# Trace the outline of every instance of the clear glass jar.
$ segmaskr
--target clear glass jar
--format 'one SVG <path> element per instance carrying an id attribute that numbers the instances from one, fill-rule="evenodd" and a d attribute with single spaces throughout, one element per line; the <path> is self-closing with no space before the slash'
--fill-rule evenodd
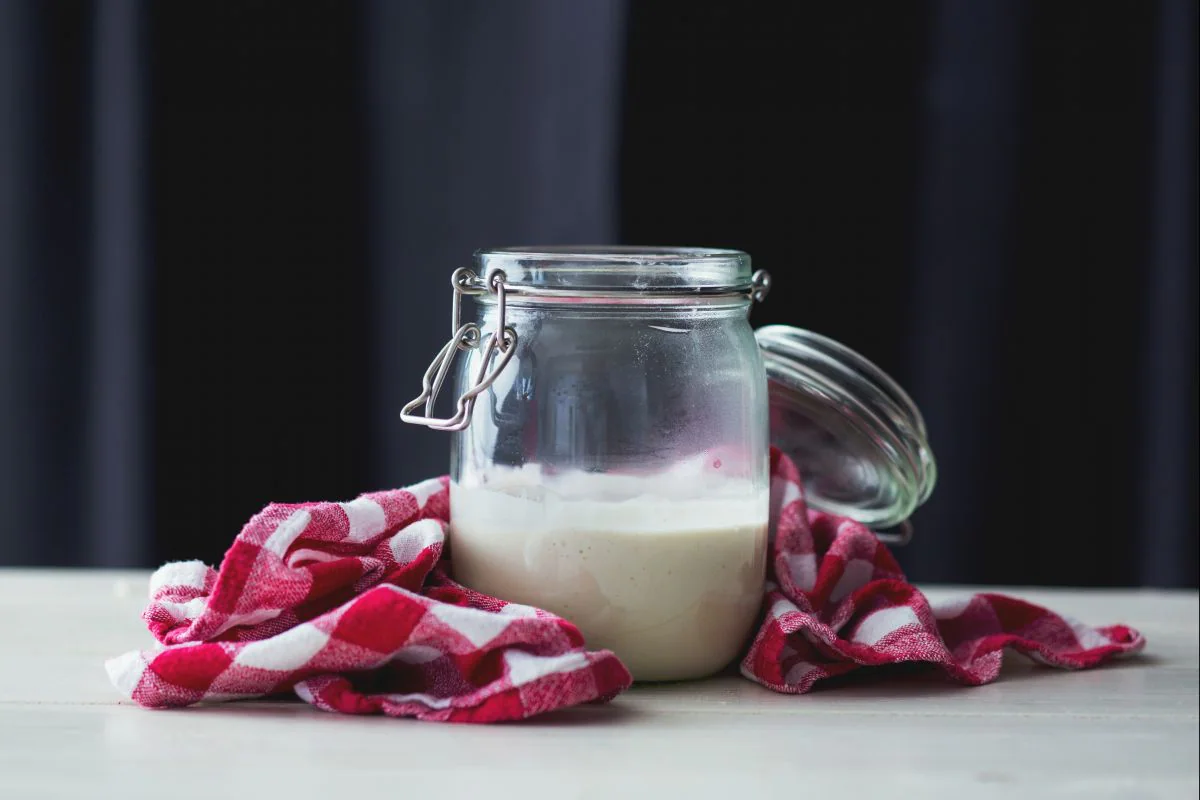
<path id="1" fill-rule="evenodd" d="M 590 647 L 612 649 L 638 680 L 681 680 L 714 674 L 740 655 L 760 612 L 766 563 L 770 498 L 769 447 L 783 445 L 811 483 L 810 502 L 884 526 L 904 520 L 932 486 L 932 467 L 919 414 L 903 392 L 867 360 L 815 334 L 772 325 L 757 339 L 747 320 L 750 303 L 765 296 L 770 279 L 740 251 L 685 248 L 541 248 L 479 251 L 474 270 L 455 271 L 452 336 L 426 373 L 423 393 L 401 411 L 404 420 L 455 432 L 452 446 L 450 552 L 455 578 L 481 592 L 552 611 L 576 623 Z M 432 417 L 441 385 L 452 375 L 457 405 L 449 418 Z M 465 295 L 476 299 L 474 318 L 464 322 L 460 303 Z"/>
<path id="2" fill-rule="evenodd" d="M 500 339 L 492 352 L 475 342 L 457 362 L 456 394 L 463 395 L 482 372 L 494 370 L 494 381 L 474 399 L 468 426 L 454 435 L 451 463 L 451 564 L 458 580 L 479 591 L 552 611 L 578 624 L 590 647 L 613 649 L 639 680 L 691 679 L 716 672 L 738 657 L 761 606 L 769 509 L 767 386 L 762 359 L 747 317 L 755 286 L 747 255 L 733 251 L 632 249 L 491 251 L 476 254 L 476 270 L 486 281 L 475 285 L 481 341 L 507 328 L 513 340 Z M 504 324 L 496 285 L 504 295 Z"/>

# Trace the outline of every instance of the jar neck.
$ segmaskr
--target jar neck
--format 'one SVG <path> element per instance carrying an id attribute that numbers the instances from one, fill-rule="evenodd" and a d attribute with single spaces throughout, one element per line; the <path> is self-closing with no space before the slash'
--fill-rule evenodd
<path id="1" fill-rule="evenodd" d="M 701 302 L 692 299 L 688 302 L 613 302 L 609 300 L 598 302 L 593 298 L 572 301 L 559 297 L 552 301 L 515 302 L 510 298 L 506 307 L 506 317 L 510 320 L 537 318 L 590 318 L 599 320 L 628 318 L 647 319 L 739 319 L 748 321 L 751 302 L 745 298 L 715 298 Z M 478 318 L 485 321 L 494 320 L 498 314 L 498 302 L 480 299 L 477 303 Z"/>

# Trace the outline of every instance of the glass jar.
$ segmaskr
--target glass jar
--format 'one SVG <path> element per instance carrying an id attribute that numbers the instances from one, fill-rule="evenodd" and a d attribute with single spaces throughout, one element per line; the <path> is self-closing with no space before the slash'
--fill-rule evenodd
<path id="1" fill-rule="evenodd" d="M 770 499 L 769 450 L 777 427 L 801 470 L 812 469 L 817 507 L 826 497 L 841 514 L 854 510 L 857 490 L 872 523 L 886 522 L 928 489 L 905 469 L 924 451 L 924 427 L 911 403 L 888 378 L 888 392 L 856 365 L 848 396 L 864 397 L 864 382 L 877 391 L 848 423 L 843 412 L 850 404 L 829 387 L 832 361 L 821 337 L 774 325 L 761 343 L 748 323 L 749 306 L 770 288 L 766 272 L 752 272 L 749 255 L 731 249 L 613 248 L 494 249 L 475 254 L 475 270 L 455 271 L 452 336 L 426 372 L 423 393 L 403 409 L 402 419 L 455 433 L 451 451 L 451 561 L 456 579 L 481 592 L 552 611 L 576 623 L 590 647 L 613 649 L 638 681 L 699 678 L 719 671 L 740 655 L 760 611 L 765 573 Z M 864 445 L 882 441 L 880 430 L 861 430 L 866 416 L 894 438 L 919 427 L 917 438 L 883 452 L 893 470 L 879 469 L 879 453 L 863 461 Z M 434 400 L 452 372 L 457 402 L 452 417 L 433 418 Z M 820 418 L 823 407 L 851 452 L 840 454 L 828 441 L 831 421 Z M 473 296 L 477 314 L 464 322 L 460 299 Z"/>

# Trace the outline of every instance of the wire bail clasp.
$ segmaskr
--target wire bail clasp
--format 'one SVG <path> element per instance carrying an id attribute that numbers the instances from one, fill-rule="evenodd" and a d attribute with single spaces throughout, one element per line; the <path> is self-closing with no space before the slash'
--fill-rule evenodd
<path id="1" fill-rule="evenodd" d="M 459 268 L 452 275 L 452 336 L 438 352 L 423 376 L 421 393 L 401 409 L 401 421 L 443 431 L 461 431 L 469 426 L 476 397 L 490 387 L 515 353 L 518 338 L 516 330 L 506 324 L 507 275 L 501 270 L 492 271 L 484 282 L 471 269 Z M 487 339 L 471 386 L 457 399 L 455 415 L 447 418 L 432 417 L 434 406 L 457 352 L 474 350 L 480 346 L 484 338 L 480 327 L 473 322 L 462 323 L 461 304 L 463 295 L 478 296 L 489 292 L 495 294 L 498 312 L 496 329 Z M 497 355 L 494 367 L 490 364 Z M 424 404 L 423 413 L 417 410 Z"/>

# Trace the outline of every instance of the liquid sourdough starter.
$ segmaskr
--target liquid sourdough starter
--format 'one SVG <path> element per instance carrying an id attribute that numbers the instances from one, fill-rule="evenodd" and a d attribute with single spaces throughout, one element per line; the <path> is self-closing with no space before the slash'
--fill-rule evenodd
<path id="1" fill-rule="evenodd" d="M 743 482 L 726 480 L 706 487 L 696 481 L 654 476 L 641 478 L 575 473 L 546 480 L 534 466 L 517 469 L 492 469 L 479 484 L 451 484 L 451 559 L 456 578 L 466 586 L 504 599 L 543 608 L 567 618 L 579 627 L 590 649 L 612 649 L 638 680 L 674 680 L 703 677 L 721 669 L 740 655 L 762 603 L 767 544 L 768 494 Z"/>

